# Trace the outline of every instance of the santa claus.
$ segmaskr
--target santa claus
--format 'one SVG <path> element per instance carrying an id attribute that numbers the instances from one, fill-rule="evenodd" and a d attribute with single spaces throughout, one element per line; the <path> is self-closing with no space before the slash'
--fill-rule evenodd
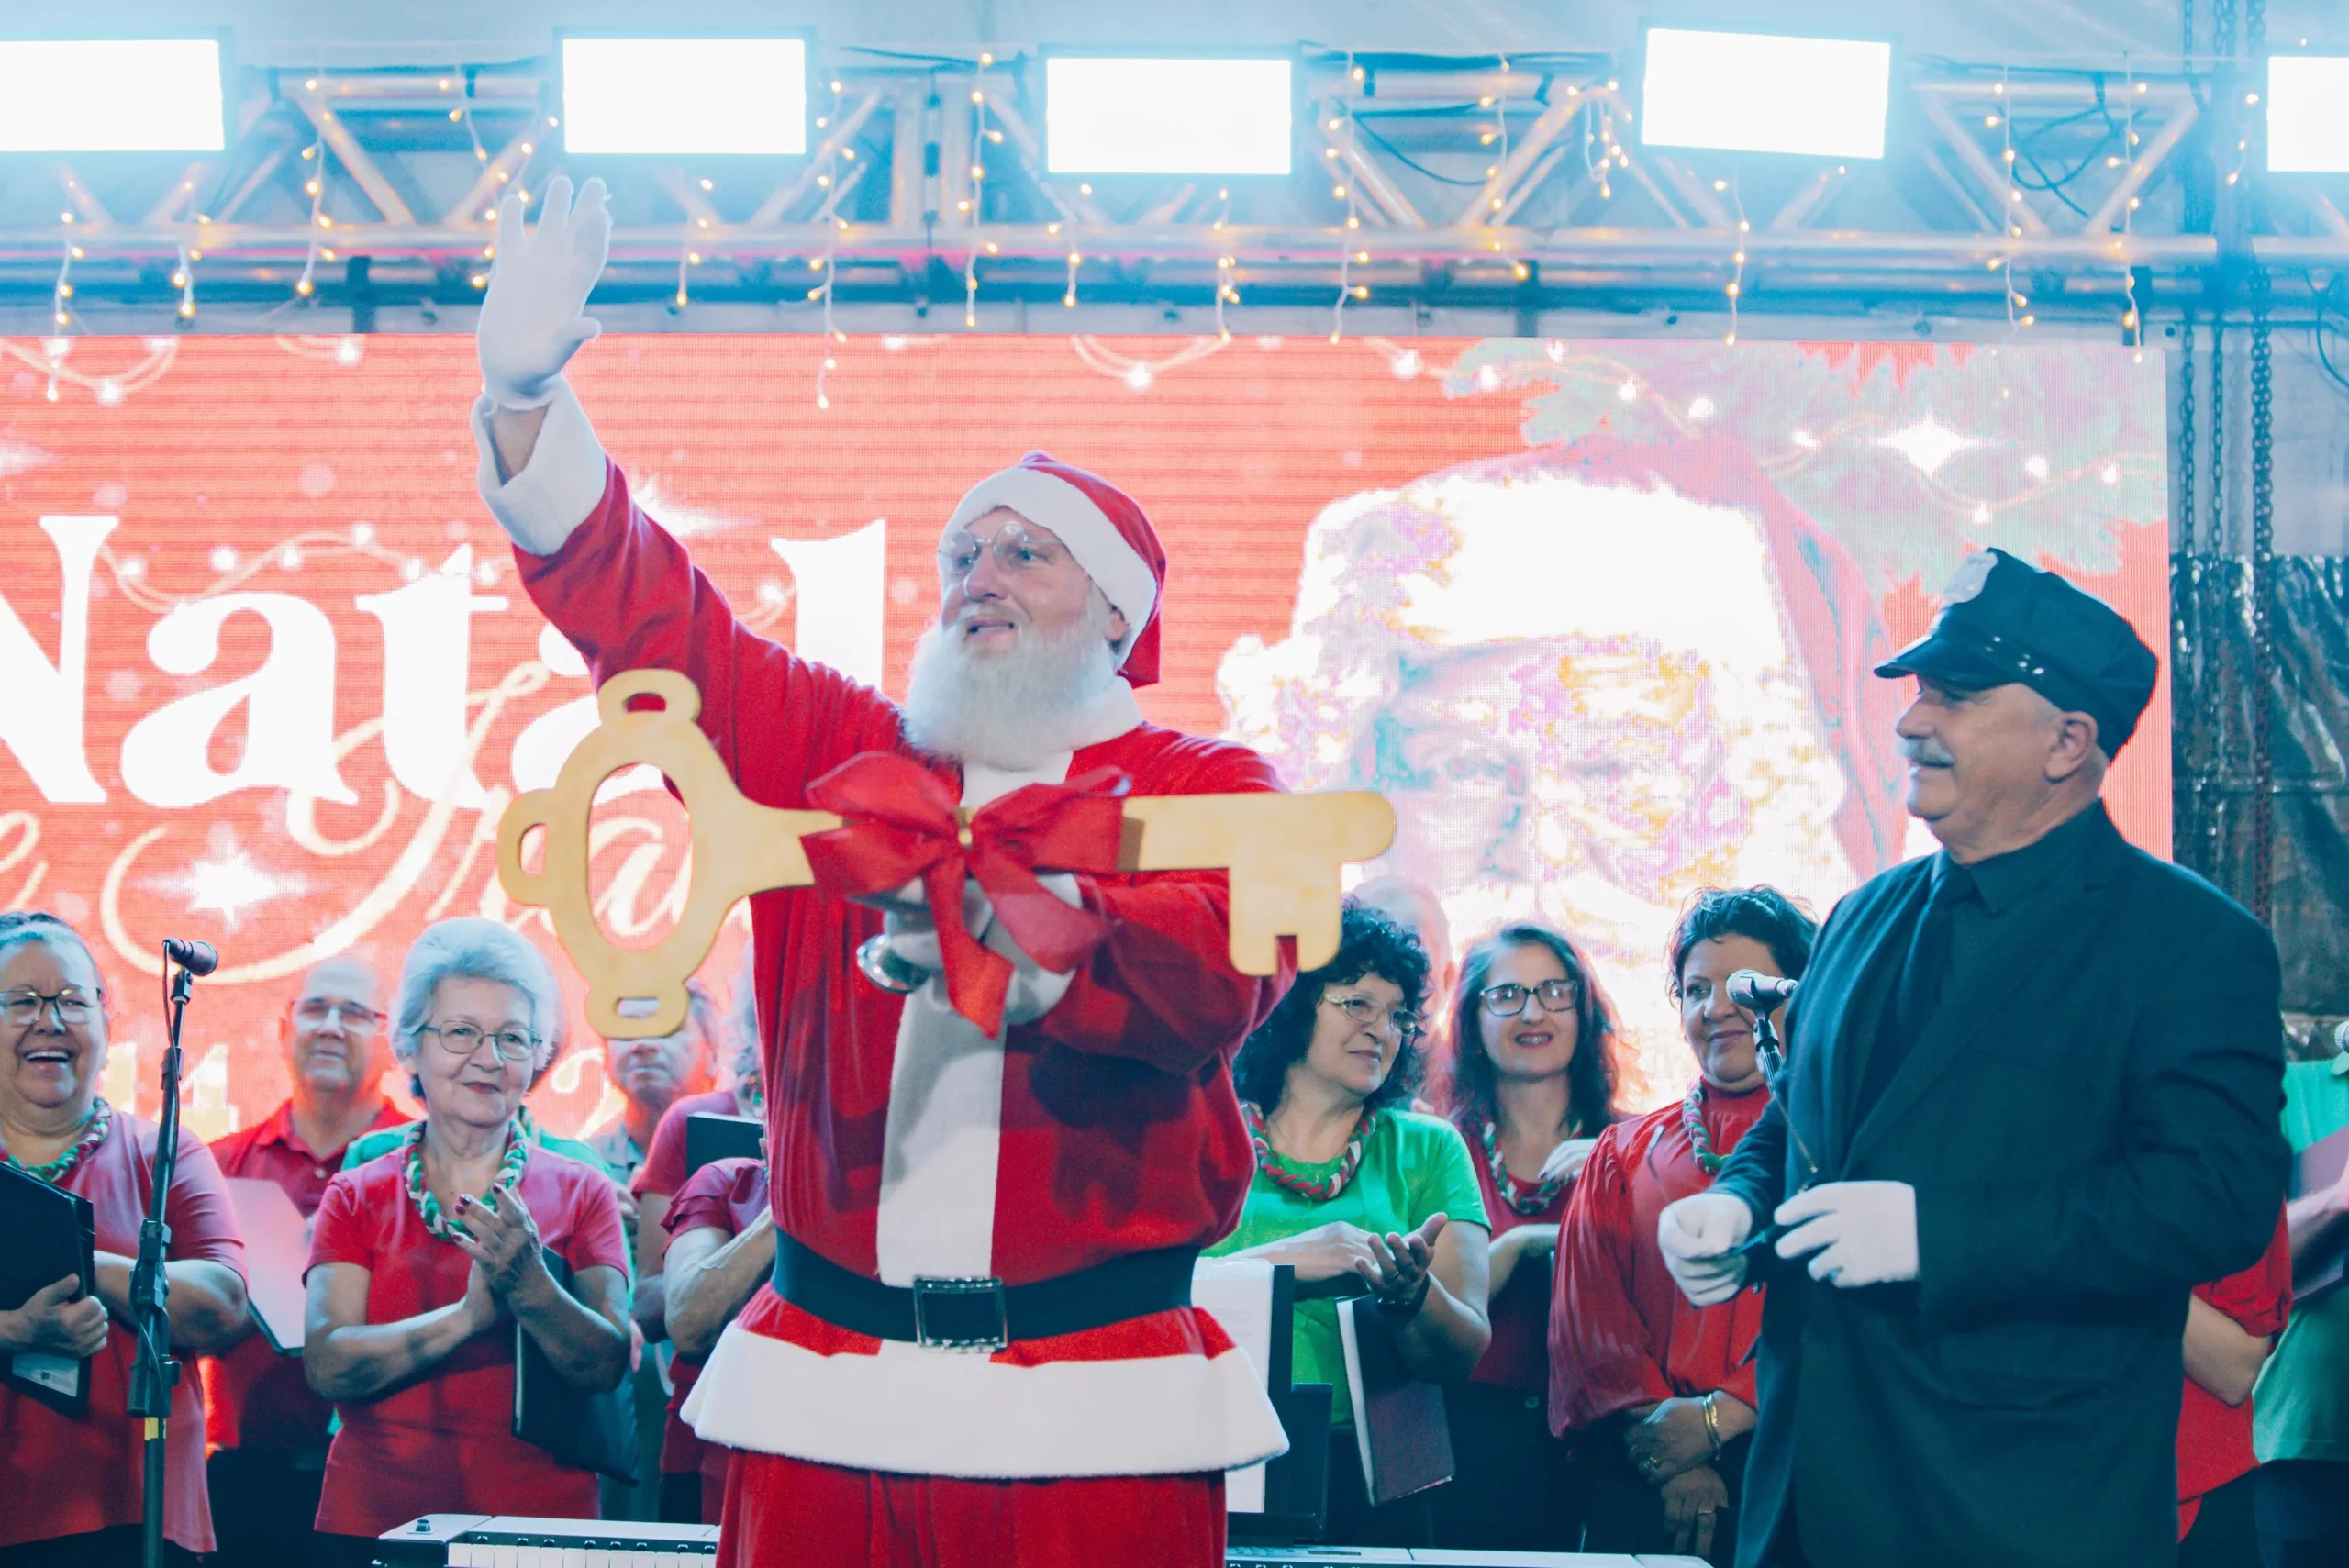
<path id="1" fill-rule="evenodd" d="M 741 1451 L 727 1485 L 721 1563 L 1220 1563 L 1224 1471 L 1278 1453 L 1285 1441 L 1254 1369 L 1188 1296 L 1192 1258 L 1236 1223 L 1253 1163 L 1228 1062 L 1286 984 L 1236 973 L 1228 957 L 1228 887 L 1221 873 L 1043 876 L 1093 931 L 1089 951 L 1057 968 L 1030 955 L 1009 929 L 1031 929 L 971 882 L 952 913 L 952 888 L 909 886 L 863 905 L 813 890 L 769 891 L 751 901 L 777 1257 L 774 1273 L 715 1350 L 685 1411 L 701 1438 Z M 747 631 L 678 542 L 638 509 L 560 373 L 598 327 L 581 314 L 606 257 L 610 224 L 601 183 L 554 180 L 531 233 L 508 200 L 477 334 L 485 389 L 473 412 L 483 498 L 511 538 L 532 599 L 604 677 L 637 666 L 681 671 L 699 687 L 699 723 L 751 800 L 792 809 L 839 799 L 841 764 L 872 752 L 896 759 L 880 785 L 979 809 L 1025 786 L 1121 773 L 1138 795 L 1272 790 L 1274 773 L 1255 752 L 1143 723 L 1132 690 L 1156 679 L 1164 556 L 1141 507 L 1106 481 L 1038 453 L 977 484 L 952 514 L 940 548 L 941 613 L 917 650 L 905 706 Z M 947 984 L 967 931 L 1000 973 L 990 1008 Z"/>

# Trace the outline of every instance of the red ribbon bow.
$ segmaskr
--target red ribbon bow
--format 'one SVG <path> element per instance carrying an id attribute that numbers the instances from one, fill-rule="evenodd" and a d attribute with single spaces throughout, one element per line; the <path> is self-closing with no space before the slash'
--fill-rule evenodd
<path id="1" fill-rule="evenodd" d="M 871 751 L 852 758 L 809 784 L 809 802 L 845 818 L 842 827 L 801 840 L 818 888 L 836 896 L 860 897 L 886 893 L 918 876 L 936 926 L 950 1002 L 955 1010 L 991 1037 L 1000 1031 L 1013 964 L 972 936 L 962 917 L 965 878 L 976 879 L 1008 933 L 1041 968 L 1063 974 L 1074 969 L 1107 933 L 1108 922 L 1093 911 L 1068 905 L 1038 882 L 1036 869 L 1113 873 L 1118 868 L 1127 778 L 1115 769 L 1098 770 L 1063 785 L 1029 784 L 962 819 L 954 787 L 928 769 L 903 756 Z"/>

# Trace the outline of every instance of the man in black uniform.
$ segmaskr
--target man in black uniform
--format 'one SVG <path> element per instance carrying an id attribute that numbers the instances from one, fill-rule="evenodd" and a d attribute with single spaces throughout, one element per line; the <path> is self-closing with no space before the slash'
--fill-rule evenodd
<path id="1" fill-rule="evenodd" d="M 1909 803 L 1943 848 L 1875 878 L 1843 899 L 1826 924 L 1789 1022 L 1789 1061 L 1775 1103 L 1709 1189 L 1664 1211 L 1658 1240 L 1685 1293 L 1704 1306 L 1767 1277 L 1755 1430 L 1740 1532 L 1740 1568 L 2145 1567 L 2176 1560 L 2175 1441 L 2189 1290 L 2250 1264 L 2272 1236 L 2285 1189 L 2277 956 L 2266 930 L 2203 880 L 2127 845 L 2098 799 L 2105 772 L 2152 696 L 2157 662 L 2117 613 L 2060 579 L 1994 550 L 1967 560 L 1929 635 L 1876 671 L 1920 686 L 1898 729 L 1910 767 Z"/>

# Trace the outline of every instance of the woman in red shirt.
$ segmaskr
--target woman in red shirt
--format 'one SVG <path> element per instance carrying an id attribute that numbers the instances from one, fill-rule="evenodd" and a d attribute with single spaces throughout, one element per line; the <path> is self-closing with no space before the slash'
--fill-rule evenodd
<path id="1" fill-rule="evenodd" d="M 1567 1551 L 1575 1546 L 1576 1527 L 1566 1486 L 1566 1449 L 1547 1426 L 1548 1327 L 1552 1259 L 1575 1177 L 1601 1131 L 1614 1121 L 1615 1031 L 1611 1006 L 1574 942 L 1560 931 L 1528 922 L 1507 927 L 1475 944 L 1466 956 L 1453 1000 L 1454 1054 L 1446 1092 L 1448 1112 L 1469 1149 L 1491 1225 L 1489 1312 L 1493 1339 L 1466 1382 L 1445 1390 L 1455 1463 L 1454 1480 L 1432 1495 L 1439 1544 L 1480 1550 Z"/>
<path id="2" fill-rule="evenodd" d="M 590 1518 L 597 1513 L 597 1477 L 513 1436 L 517 1323 L 565 1378 L 592 1391 L 614 1388 L 629 1371 L 627 1251 L 616 1192 L 602 1171 L 533 1145 L 522 1099 L 551 1064 L 558 997 L 551 970 L 535 948 L 497 921 L 464 917 L 430 926 L 408 951 L 394 1010 L 394 1046 L 427 1113 L 395 1149 L 337 1175 L 316 1215 L 307 1282 L 306 1369 L 313 1389 L 336 1403 L 341 1425 L 330 1446 L 317 1525 L 320 1533 L 368 1539 L 425 1512 L 490 1513 Z M 541 1249 L 559 1254 L 573 1273 L 567 1292 L 546 1268 Z"/>
<path id="3" fill-rule="evenodd" d="M 95 1219 L 95 1282 L 70 1275 L 47 1285 L 16 1310 L 0 1310 L 0 1356 L 25 1371 L 39 1356 L 57 1367 L 88 1357 L 84 1413 L 70 1417 L 11 1384 L 0 1385 L 0 1563 L 8 1568 L 95 1568 L 139 1562 L 144 1437 L 128 1414 L 128 1388 L 135 1359 L 129 1281 L 150 1197 L 159 1128 L 110 1105 L 96 1094 L 110 1047 L 106 995 L 90 949 L 69 926 L 46 913 L 0 913 L 0 1161 L 90 1201 Z M 164 1217 L 172 1231 L 165 1267 L 173 1354 L 185 1362 L 166 1429 L 165 1552 L 183 1562 L 215 1546 L 206 1487 L 203 1403 L 193 1358 L 228 1346 L 248 1328 L 243 1255 L 224 1182 L 209 1152 L 193 1137 L 182 1137 Z"/>
<path id="4" fill-rule="evenodd" d="M 772 1273 L 774 1245 L 765 1164 L 757 1159 L 733 1158 L 711 1162 L 685 1180 L 663 1220 L 668 1229 L 666 1327 L 678 1357 L 673 1366 L 674 1393 L 669 1407 L 669 1439 L 680 1442 L 677 1459 L 691 1458 L 699 1474 L 699 1522 L 718 1523 L 723 1503 L 730 1449 L 697 1440 L 680 1415 L 701 1366 L 724 1329 Z M 674 1471 L 669 1444 L 664 1443 L 662 1470 Z"/>
<path id="5" fill-rule="evenodd" d="M 1798 978 L 1807 964 L 1817 928 L 1811 917 L 1774 889 L 1702 891 L 1679 920 L 1668 953 L 1673 991 L 1699 1075 L 1682 1100 L 1603 1131 L 1578 1180 L 1560 1237 L 1550 1321 L 1550 1420 L 1553 1431 L 1575 1438 L 1587 1551 L 1689 1552 L 1723 1563 L 1735 1559 L 1735 1505 L 1756 1403 L 1751 1351 L 1761 1324 L 1763 1293 L 1752 1290 L 1712 1308 L 1690 1307 L 1668 1275 L 1656 1243 L 1658 1216 L 1666 1205 L 1704 1188 L 1768 1103 L 1750 1014 L 1727 1001 L 1726 981 L 1740 969 Z"/>

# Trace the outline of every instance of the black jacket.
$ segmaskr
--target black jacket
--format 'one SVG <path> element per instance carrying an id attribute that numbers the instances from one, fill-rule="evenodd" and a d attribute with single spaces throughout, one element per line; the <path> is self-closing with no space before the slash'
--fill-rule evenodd
<path id="1" fill-rule="evenodd" d="M 1770 1256 L 1759 1369 L 1760 1420 L 1746 1476 L 1739 1563 L 1756 1568 L 1798 1517 L 1800 1540 L 1816 1568 L 1964 1565 L 2143 1568 L 2173 1561 L 2183 1327 L 2190 1288 L 2251 1264 L 2271 1238 L 2285 1193 L 2278 959 L 2266 929 L 2200 878 L 2129 846 L 2097 806 L 2054 877 L 2029 896 L 1978 911 L 1937 1010 L 1866 1116 L 1852 1125 L 1858 1072 L 1935 861 L 1920 859 L 1877 876 L 1842 901 L 1824 927 L 1788 1023 L 1788 1066 L 1777 1098 L 1715 1184 L 1749 1203 L 1758 1228 L 1809 1174 L 1794 1138 L 1818 1160 L 1820 1182 L 1889 1179 L 1915 1188 L 1920 1265 L 1916 1283 L 1842 1291 Z"/>

